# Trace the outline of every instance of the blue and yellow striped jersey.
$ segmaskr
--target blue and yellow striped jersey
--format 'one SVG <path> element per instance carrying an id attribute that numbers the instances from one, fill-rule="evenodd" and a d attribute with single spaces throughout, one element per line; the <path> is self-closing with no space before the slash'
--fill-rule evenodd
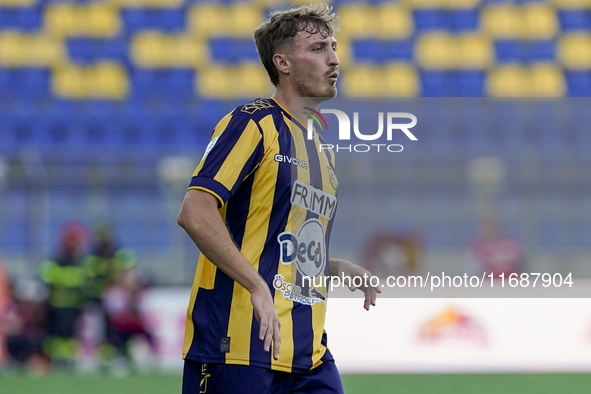
<path id="1" fill-rule="evenodd" d="M 206 190 L 220 199 L 220 211 L 236 244 L 244 256 L 266 281 L 274 296 L 275 306 L 281 321 L 282 342 L 279 360 L 274 360 L 271 353 L 263 351 L 263 343 L 258 339 L 259 325 L 254 315 L 249 292 L 201 255 L 199 259 L 188 309 L 183 358 L 210 363 L 225 363 L 258 366 L 280 371 L 302 373 L 333 357 L 326 347 L 325 318 L 327 289 L 324 284 L 329 271 L 328 245 L 337 204 L 337 181 L 334 170 L 334 151 L 317 149 L 324 139 L 318 134 L 308 141 L 305 127 L 273 99 L 258 99 L 235 109 L 221 120 L 215 129 L 203 158 L 194 173 L 189 188 Z M 316 283 L 303 280 L 305 276 L 318 278 Z"/>

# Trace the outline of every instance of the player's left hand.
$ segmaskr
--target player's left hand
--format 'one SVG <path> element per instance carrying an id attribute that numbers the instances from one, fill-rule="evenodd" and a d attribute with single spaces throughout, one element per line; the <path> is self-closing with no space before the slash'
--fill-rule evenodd
<path id="1" fill-rule="evenodd" d="M 344 260 L 331 260 L 331 266 L 334 264 L 339 276 L 344 275 L 344 276 L 353 278 L 357 276 L 363 278 L 369 278 L 363 281 L 362 285 L 358 287 L 354 286 L 352 282 L 348 287 L 352 292 L 358 289 L 365 293 L 364 309 L 369 310 L 371 306 L 375 306 L 376 304 L 377 293 L 381 293 L 380 287 L 372 287 L 369 280 L 372 276 L 371 272 L 364 268 L 354 264 L 352 262 Z"/>

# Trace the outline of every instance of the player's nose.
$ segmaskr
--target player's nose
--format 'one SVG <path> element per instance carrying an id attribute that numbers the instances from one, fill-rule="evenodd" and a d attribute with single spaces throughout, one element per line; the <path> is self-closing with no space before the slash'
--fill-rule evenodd
<path id="1" fill-rule="evenodd" d="M 334 67 L 339 65 L 340 63 L 337 55 L 334 49 L 330 48 L 332 49 L 329 52 L 329 63 L 331 67 Z"/>

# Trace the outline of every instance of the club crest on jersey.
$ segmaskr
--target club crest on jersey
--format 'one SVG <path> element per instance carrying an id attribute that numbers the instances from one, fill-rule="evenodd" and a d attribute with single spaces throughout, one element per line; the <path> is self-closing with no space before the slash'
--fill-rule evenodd
<path id="1" fill-rule="evenodd" d="M 323 224 L 317 219 L 307 219 L 301 226 L 297 234 L 287 231 L 283 232 L 278 235 L 278 241 L 281 247 L 281 264 L 288 265 L 295 263 L 299 273 L 303 276 L 314 278 L 323 273 L 326 265 L 326 255 L 325 230 Z"/>
<path id="2" fill-rule="evenodd" d="M 329 176 L 331 184 L 335 192 L 337 191 L 339 184 L 334 170 L 329 164 L 328 168 Z"/>
<path id="3" fill-rule="evenodd" d="M 273 106 L 269 100 L 261 99 L 259 99 L 242 107 L 241 111 L 249 114 L 253 114 L 255 111 L 268 108 L 272 108 Z"/>

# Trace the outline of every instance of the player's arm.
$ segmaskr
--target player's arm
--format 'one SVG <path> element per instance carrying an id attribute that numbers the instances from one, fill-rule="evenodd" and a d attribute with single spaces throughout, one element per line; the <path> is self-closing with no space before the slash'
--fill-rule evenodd
<path id="1" fill-rule="evenodd" d="M 365 274 L 368 278 L 373 275 L 366 269 L 357 265 L 356 265 L 349 261 L 340 259 L 330 259 L 330 275 L 335 276 L 354 277 L 358 276 L 363 278 Z M 376 304 L 377 293 L 381 293 L 380 287 L 372 287 L 369 283 L 369 279 L 367 279 L 367 286 L 363 285 L 358 288 L 365 293 L 364 309 L 369 310 L 371 306 L 375 306 Z M 349 287 L 352 292 L 357 289 L 354 285 Z"/>
<path id="2" fill-rule="evenodd" d="M 219 200 L 212 194 L 203 190 L 191 189 L 186 194 L 177 221 L 207 258 L 220 269 L 250 292 L 255 315 L 260 325 L 259 339 L 264 340 L 264 351 L 269 351 L 271 342 L 273 342 L 273 356 L 277 361 L 281 342 L 280 323 L 268 285 L 243 256 L 235 245 L 218 210 Z"/>

